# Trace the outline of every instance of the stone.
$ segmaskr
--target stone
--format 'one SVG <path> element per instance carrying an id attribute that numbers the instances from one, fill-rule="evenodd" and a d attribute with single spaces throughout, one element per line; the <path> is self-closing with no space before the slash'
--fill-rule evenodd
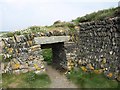
<path id="1" fill-rule="evenodd" d="M 1 63 L 1 69 L 3 72 L 5 67 L 4 63 Z"/>
<path id="2" fill-rule="evenodd" d="M 37 69 L 34 67 L 30 66 L 28 69 L 28 71 L 35 71 Z"/>
<path id="3" fill-rule="evenodd" d="M 94 70 L 94 67 L 90 64 L 88 64 L 87 67 L 92 70 Z"/>
<path id="4" fill-rule="evenodd" d="M 26 63 L 27 64 L 20 65 L 20 67 L 18 68 L 23 69 L 28 69 L 28 64 Z"/>
<path id="5" fill-rule="evenodd" d="M 106 58 L 103 58 L 102 61 L 103 65 L 104 64 L 107 62 Z"/>
<path id="6" fill-rule="evenodd" d="M 110 78 L 113 76 L 113 73 L 109 72 L 107 76 Z"/>
<path id="7" fill-rule="evenodd" d="M 33 60 L 34 57 L 32 55 L 28 57 L 28 60 Z"/>
<path id="8" fill-rule="evenodd" d="M 29 45 L 32 46 L 33 45 L 33 41 L 28 41 Z"/>
<path id="9" fill-rule="evenodd" d="M 120 81 L 120 75 L 117 76 L 119 77 L 115 78 L 119 81 Z"/>
<path id="10" fill-rule="evenodd" d="M 100 70 L 94 70 L 94 73 L 99 74 L 101 74 L 103 72 L 102 69 L 98 69 Z"/>
<path id="11" fill-rule="evenodd" d="M 23 69 L 22 68 L 21 73 L 26 73 L 30 70 L 26 69 Z"/>
<path id="12" fill-rule="evenodd" d="M 7 54 L 3 54 L 3 59 L 7 59 L 11 57 L 11 55 Z"/>
<path id="13" fill-rule="evenodd" d="M 13 58 L 11 62 L 11 63 L 13 62 L 19 64 L 21 63 L 15 58 Z"/>
<path id="14" fill-rule="evenodd" d="M 45 73 L 46 70 L 44 68 L 43 70 L 39 70 L 35 71 L 36 72 L 34 73 L 39 75 Z"/>
<path id="15" fill-rule="evenodd" d="M 16 42 L 20 42 L 21 40 L 20 36 L 14 35 L 15 40 Z"/>
<path id="16" fill-rule="evenodd" d="M 17 64 L 12 63 L 11 66 L 13 70 L 19 69 L 20 68 L 20 64 L 16 63 Z"/>
<path id="17" fill-rule="evenodd" d="M 70 40 L 70 36 L 56 36 L 58 37 L 54 36 L 50 36 L 52 37 L 38 37 L 34 38 L 36 44 L 40 45 L 41 44 L 48 44 L 62 42 L 69 41 Z"/>
<path id="18" fill-rule="evenodd" d="M 108 52 L 111 54 L 113 54 L 113 51 Z"/>
<path id="19" fill-rule="evenodd" d="M 32 65 L 33 63 L 33 61 L 28 61 L 28 65 Z"/>
<path id="20" fill-rule="evenodd" d="M 35 45 L 31 47 L 30 47 L 29 51 L 35 51 L 40 49 L 40 45 Z"/>
<path id="21" fill-rule="evenodd" d="M 13 74 L 19 75 L 21 72 L 20 70 L 13 70 Z"/>
<path id="22" fill-rule="evenodd" d="M 87 71 L 86 67 L 82 66 L 81 68 L 84 72 L 88 72 Z"/>
<path id="23" fill-rule="evenodd" d="M 45 36 L 45 34 L 41 32 L 40 35 L 41 36 Z"/>
<path id="24" fill-rule="evenodd" d="M 46 67 L 43 65 L 41 65 L 41 69 L 44 69 Z"/>

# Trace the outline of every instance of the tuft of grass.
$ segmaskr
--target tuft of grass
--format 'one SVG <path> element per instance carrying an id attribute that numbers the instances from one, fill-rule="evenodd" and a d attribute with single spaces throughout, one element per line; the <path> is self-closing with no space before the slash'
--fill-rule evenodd
<path id="1" fill-rule="evenodd" d="M 19 75 L 9 74 L 3 74 L 2 77 L 2 82 L 3 80 L 2 87 L 5 88 L 48 88 L 51 82 L 50 79 L 47 74 L 42 74 L 38 75 L 33 72 L 27 72 L 29 73 L 24 73 L 23 75 L 23 73 Z"/>
<path id="2" fill-rule="evenodd" d="M 67 74 L 67 76 L 69 80 L 73 81 L 73 84 L 74 82 L 77 86 L 78 84 L 78 87 L 83 88 L 117 88 L 119 84 L 116 80 L 111 80 L 107 78 L 102 74 L 98 74 L 92 73 L 84 72 L 80 69 L 77 71 L 73 70 L 73 72 L 72 70 L 70 74 Z"/>
<path id="3" fill-rule="evenodd" d="M 52 62 L 52 49 L 50 48 L 48 49 L 44 49 L 42 50 L 42 54 L 44 58 L 44 62 L 45 61 L 50 65 Z"/>
<path id="4" fill-rule="evenodd" d="M 13 32 L 9 32 L 5 35 L 8 37 L 13 37 L 14 35 L 14 33 Z"/>

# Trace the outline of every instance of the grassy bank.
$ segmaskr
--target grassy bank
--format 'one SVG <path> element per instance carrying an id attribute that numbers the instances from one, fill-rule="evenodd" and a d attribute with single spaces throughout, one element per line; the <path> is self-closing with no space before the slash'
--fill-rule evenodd
<path id="1" fill-rule="evenodd" d="M 118 87 L 119 83 L 115 80 L 111 80 L 105 77 L 104 75 L 100 74 L 91 73 L 83 72 L 81 69 L 77 71 L 74 70 L 70 72 L 72 73 L 68 74 L 67 75 L 68 79 L 70 80 L 78 86 L 78 87 L 83 88 L 118 88 L 119 86 Z"/>
<path id="2" fill-rule="evenodd" d="M 50 83 L 51 83 L 50 79 L 47 74 L 44 74 L 38 75 L 32 72 L 28 72 L 30 73 L 19 74 L 21 75 L 7 74 L 3 74 L 2 77 L 2 83 L 3 81 L 2 86 L 4 88 L 45 88 L 49 87 Z"/>
<path id="3" fill-rule="evenodd" d="M 88 22 L 92 21 L 103 20 L 106 18 L 108 18 L 112 17 L 117 16 L 118 13 L 116 12 L 119 12 L 120 8 L 118 7 L 114 8 L 112 8 L 100 10 L 99 11 L 88 14 L 84 15 L 86 16 L 79 17 L 74 20 L 72 20 L 72 22 L 77 23 L 78 24 L 79 23 L 86 22 L 90 21 Z"/>

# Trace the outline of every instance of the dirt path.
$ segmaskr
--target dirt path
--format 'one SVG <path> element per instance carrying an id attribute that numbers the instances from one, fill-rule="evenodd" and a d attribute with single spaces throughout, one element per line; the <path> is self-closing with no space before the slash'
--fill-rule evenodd
<path id="1" fill-rule="evenodd" d="M 56 70 L 53 68 L 51 67 L 53 66 L 47 66 L 47 74 L 48 74 L 50 78 L 52 83 L 51 82 L 50 88 L 77 88 L 77 86 L 72 83 L 73 82 L 68 81 L 64 74 L 61 73 L 60 75 L 60 72 Z"/>

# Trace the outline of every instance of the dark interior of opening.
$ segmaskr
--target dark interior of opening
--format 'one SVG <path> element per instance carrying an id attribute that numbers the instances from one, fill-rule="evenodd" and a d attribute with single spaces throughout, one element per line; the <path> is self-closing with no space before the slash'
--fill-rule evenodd
<path id="1" fill-rule="evenodd" d="M 41 47 L 43 54 L 42 52 L 45 61 L 50 65 L 51 65 L 57 69 L 58 67 L 58 69 L 62 69 L 64 67 L 66 60 L 66 56 L 64 48 L 64 42 L 59 43 L 47 44 L 42 44 Z"/>

